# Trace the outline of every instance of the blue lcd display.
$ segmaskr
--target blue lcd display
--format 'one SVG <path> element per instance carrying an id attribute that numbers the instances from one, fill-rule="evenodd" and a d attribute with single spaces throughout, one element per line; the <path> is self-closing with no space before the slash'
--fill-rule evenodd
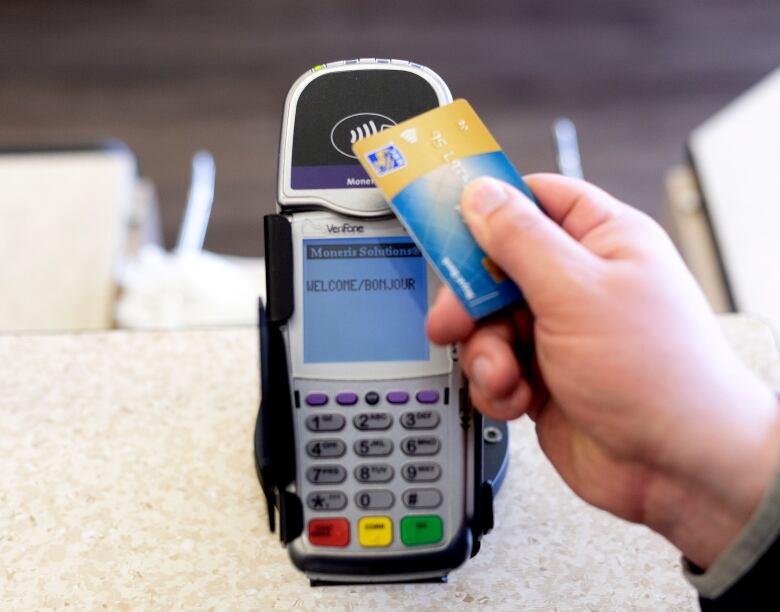
<path id="1" fill-rule="evenodd" d="M 409 237 L 374 237 L 370 238 L 313 239 L 303 241 L 303 285 L 304 363 L 347 362 L 424 361 L 429 360 L 429 346 L 424 327 L 428 304 L 426 263 L 420 251 Z"/>

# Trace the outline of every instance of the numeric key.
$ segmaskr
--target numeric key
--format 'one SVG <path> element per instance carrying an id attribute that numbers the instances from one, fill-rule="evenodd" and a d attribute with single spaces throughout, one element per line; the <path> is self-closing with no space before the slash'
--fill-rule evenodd
<path id="1" fill-rule="evenodd" d="M 339 414 L 325 413 L 323 414 L 314 414 L 307 417 L 305 422 L 307 429 L 313 432 L 332 431 L 339 431 L 345 427 L 345 417 Z"/>
<path id="2" fill-rule="evenodd" d="M 392 492 L 387 490 L 364 490 L 358 492 L 355 496 L 355 502 L 358 507 L 364 510 L 380 510 L 392 508 L 395 500 Z"/>
<path id="3" fill-rule="evenodd" d="M 360 439 L 355 442 L 354 447 L 355 453 L 359 456 L 385 456 L 390 455 L 393 449 L 393 444 L 390 439 L 382 438 L 375 439 Z"/>
<path id="4" fill-rule="evenodd" d="M 306 447 L 306 451 L 309 456 L 315 458 L 333 458 L 340 457 L 346 453 L 346 446 L 344 442 L 338 439 L 314 439 L 307 443 Z"/>
<path id="5" fill-rule="evenodd" d="M 315 465 L 306 469 L 306 477 L 309 482 L 313 484 L 337 484 L 343 482 L 346 478 L 346 469 L 338 465 L 325 465 L 319 466 Z"/>
<path id="6" fill-rule="evenodd" d="M 400 424 L 406 429 L 433 429 L 438 426 L 440 419 L 439 415 L 436 411 L 429 410 L 406 412 L 400 416 Z"/>
<path id="7" fill-rule="evenodd" d="M 357 480 L 362 483 L 388 482 L 393 478 L 394 472 L 393 468 L 387 464 L 363 464 L 357 466 L 354 473 Z"/>
<path id="8" fill-rule="evenodd" d="M 430 462 L 423 462 L 419 463 L 409 463 L 404 465 L 401 469 L 402 477 L 408 482 L 432 482 L 438 480 L 441 476 L 441 468 L 438 464 Z"/>
<path id="9" fill-rule="evenodd" d="M 388 430 L 392 424 L 392 415 L 385 413 L 362 413 L 355 416 L 353 420 L 354 426 L 361 431 L 378 430 Z"/>
<path id="10" fill-rule="evenodd" d="M 401 443 L 401 448 L 404 454 L 411 456 L 427 456 L 434 455 L 439 452 L 440 447 L 440 443 L 437 438 L 430 436 L 418 436 L 405 438 Z"/>

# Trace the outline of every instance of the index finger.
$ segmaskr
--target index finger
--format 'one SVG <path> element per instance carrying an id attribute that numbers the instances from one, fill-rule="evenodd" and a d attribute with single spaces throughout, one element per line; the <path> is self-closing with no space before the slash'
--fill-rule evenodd
<path id="1" fill-rule="evenodd" d="M 434 343 L 442 345 L 449 344 L 461 341 L 469 337 L 476 327 L 476 323 L 468 314 L 452 291 L 447 286 L 441 286 L 433 305 L 429 310 L 426 327 L 428 336 Z"/>
<path id="2" fill-rule="evenodd" d="M 548 215 L 578 242 L 582 242 L 587 234 L 616 214 L 624 205 L 609 194 L 598 187 L 581 179 L 546 173 L 536 173 L 523 176 L 529 187 L 539 200 Z"/>

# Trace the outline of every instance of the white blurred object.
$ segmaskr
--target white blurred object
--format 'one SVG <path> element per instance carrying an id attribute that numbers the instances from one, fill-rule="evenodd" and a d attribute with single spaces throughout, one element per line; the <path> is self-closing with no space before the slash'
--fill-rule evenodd
<path id="1" fill-rule="evenodd" d="M 185 212 L 180 227 L 176 250 L 180 252 L 197 252 L 202 250 L 213 204 L 215 188 L 216 168 L 214 159 L 210 152 L 201 149 L 193 156 L 191 164 L 191 180 Z"/>
<path id="2" fill-rule="evenodd" d="M 687 143 L 701 192 L 703 211 L 708 219 L 716 248 L 714 265 L 719 266 L 727 296 L 734 310 L 766 318 L 776 330 L 780 330 L 780 274 L 776 271 L 780 260 L 780 111 L 780 72 L 779 68 L 693 131 Z"/>
<path id="3" fill-rule="evenodd" d="M 158 197 L 154 183 L 149 178 L 139 177 L 135 185 L 132 202 L 127 221 L 127 237 L 124 254 L 119 260 L 120 267 L 126 257 L 135 257 L 139 249 L 144 245 L 150 243 L 159 244 L 163 243 L 162 225 L 160 217 Z"/>
<path id="4" fill-rule="evenodd" d="M 148 244 L 140 249 L 136 258 L 127 261 L 120 279 L 123 291 L 116 308 L 116 322 L 119 327 L 141 329 L 173 329 L 233 325 L 257 325 L 257 300 L 264 292 L 265 283 L 264 260 L 260 258 L 244 258 L 223 256 L 204 251 L 168 252 L 156 245 Z"/>
<path id="5" fill-rule="evenodd" d="M 0 158 L 0 331 L 96 330 L 110 327 L 116 290 L 113 272 L 125 249 L 128 231 L 128 220 L 134 205 L 137 170 L 135 157 L 127 147 L 118 143 L 73 149 L 2 152 Z"/>
<path id="6" fill-rule="evenodd" d="M 217 255 L 202 250 L 214 198 L 216 169 L 213 157 L 208 151 L 199 151 L 193 156 L 190 189 L 176 248 L 172 253 L 154 244 L 144 245 L 128 260 L 120 274 L 121 296 L 117 303 L 115 319 L 118 327 L 138 329 L 173 329 L 235 325 L 257 325 L 257 300 L 264 293 L 265 281 L 264 260 Z"/>
<path id="7" fill-rule="evenodd" d="M 580 148 L 578 140 L 576 127 L 571 119 L 564 117 L 559 117 L 553 123 L 553 138 L 556 156 L 556 163 L 560 174 L 567 176 L 581 179 L 584 178 L 581 162 Z"/>

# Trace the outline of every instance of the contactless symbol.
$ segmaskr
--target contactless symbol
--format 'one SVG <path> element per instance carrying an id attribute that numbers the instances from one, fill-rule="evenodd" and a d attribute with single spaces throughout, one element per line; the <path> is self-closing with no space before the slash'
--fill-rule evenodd
<path id="1" fill-rule="evenodd" d="M 369 122 L 358 126 L 355 128 L 350 130 L 350 143 L 352 144 L 365 137 L 378 133 L 378 130 L 374 121 L 370 120 Z"/>
<path id="2" fill-rule="evenodd" d="M 362 139 L 397 125 L 394 120 L 384 115 L 376 113 L 356 113 L 345 117 L 338 121 L 333 127 L 330 134 L 331 143 L 336 150 L 343 155 L 353 159 L 358 159 L 352 152 L 352 145 Z"/>
<path id="3" fill-rule="evenodd" d="M 379 177 L 383 176 L 393 172 L 406 166 L 406 161 L 402 153 L 392 143 L 375 151 L 366 154 L 366 158 Z"/>
<path id="4" fill-rule="evenodd" d="M 400 137 L 407 142 L 414 145 L 417 141 L 417 132 L 415 128 L 409 128 L 400 133 Z"/>

